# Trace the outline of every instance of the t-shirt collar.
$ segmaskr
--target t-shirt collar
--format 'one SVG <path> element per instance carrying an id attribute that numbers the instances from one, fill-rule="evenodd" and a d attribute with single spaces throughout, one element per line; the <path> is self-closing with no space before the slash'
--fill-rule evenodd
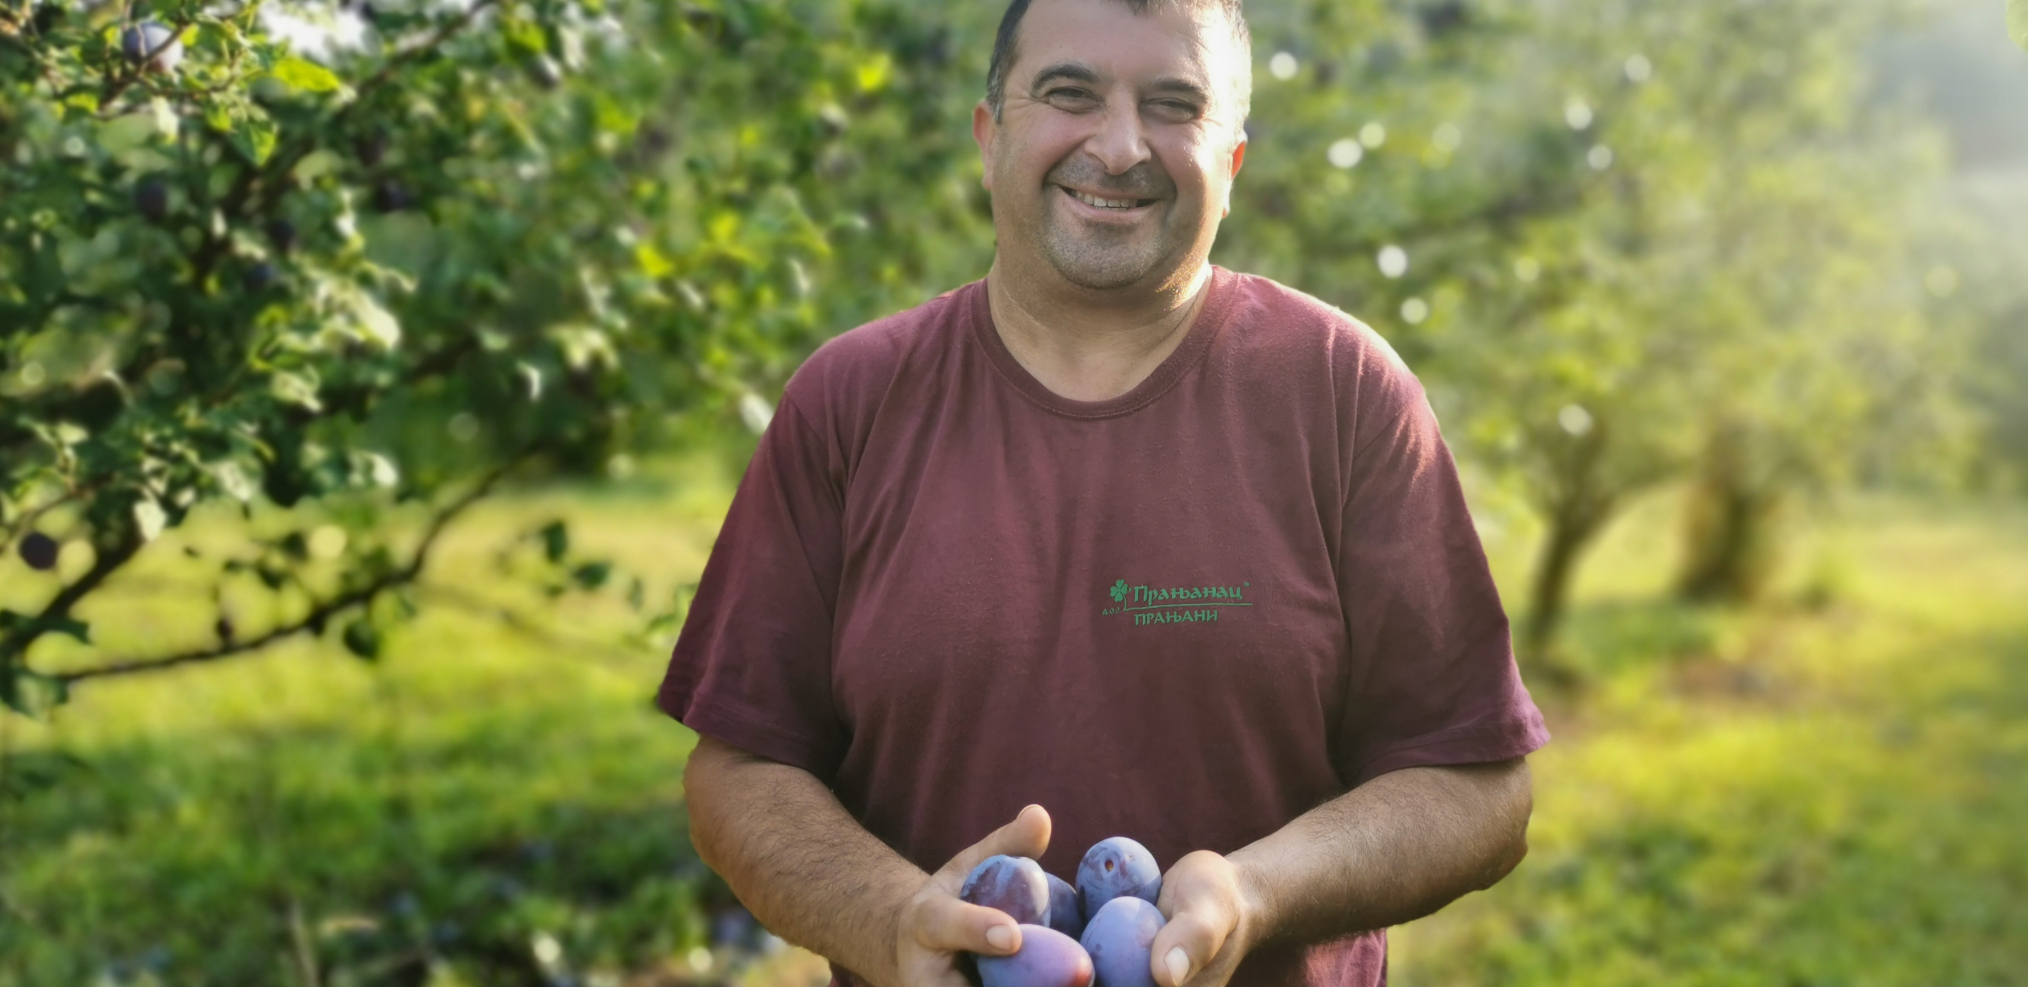
<path id="1" fill-rule="evenodd" d="M 1214 264 L 1205 302 L 1187 336 L 1146 378 L 1126 393 L 1103 401 L 1084 401 L 1066 398 L 1048 389 L 1019 363 L 994 327 L 985 278 L 968 286 L 967 314 L 974 336 L 986 350 L 999 374 L 1025 397 L 1049 411 L 1067 417 L 1089 419 L 1113 417 L 1132 413 L 1158 399 L 1200 363 L 1225 325 L 1232 305 L 1235 274 Z"/>

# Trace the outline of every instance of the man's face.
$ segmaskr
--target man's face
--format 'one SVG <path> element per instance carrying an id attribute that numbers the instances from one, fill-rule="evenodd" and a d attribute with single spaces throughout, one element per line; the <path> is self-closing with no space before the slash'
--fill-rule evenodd
<path id="1" fill-rule="evenodd" d="M 1003 110 L 997 122 L 983 103 L 975 112 L 974 129 L 984 160 L 984 184 L 991 192 L 1000 247 L 1039 255 L 1070 283 L 1096 290 L 1158 285 L 1192 274 L 1208 255 L 1245 150 L 1233 80 L 1250 69 L 1250 54 L 1240 50 L 1222 13 L 1210 4 L 1158 3 L 1140 15 L 1118 0 L 1035 0 L 1021 22 L 1014 62 L 1007 73 Z"/>

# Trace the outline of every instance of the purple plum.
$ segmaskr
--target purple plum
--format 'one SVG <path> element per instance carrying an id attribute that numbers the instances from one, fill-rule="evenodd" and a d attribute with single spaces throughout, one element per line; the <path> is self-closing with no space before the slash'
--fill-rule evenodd
<path id="1" fill-rule="evenodd" d="M 120 36 L 122 53 L 131 63 L 142 66 L 143 70 L 164 73 L 175 72 L 183 53 L 183 47 L 175 32 L 159 22 L 148 21 L 124 29 Z"/>
<path id="2" fill-rule="evenodd" d="M 1157 987 L 1151 969 L 1151 948 L 1153 940 L 1166 921 L 1156 906 L 1138 897 L 1122 896 L 1109 901 L 1089 921 L 1081 938 L 1081 944 L 1093 961 L 1097 987 Z"/>
<path id="3" fill-rule="evenodd" d="M 1047 876 L 1038 863 L 1030 858 L 996 855 L 986 859 L 969 874 L 961 888 L 959 897 L 966 902 L 1004 911 L 1019 924 L 1045 925 L 1051 902 Z"/>
<path id="4" fill-rule="evenodd" d="M 1091 987 L 1094 967 L 1090 957 L 1076 940 L 1043 926 L 1024 924 L 1020 926 L 1022 945 L 1012 956 L 979 956 L 977 963 L 983 987 Z"/>
<path id="5" fill-rule="evenodd" d="M 1053 874 L 1046 874 L 1049 890 L 1049 906 L 1046 925 L 1051 928 L 1073 938 L 1081 936 L 1085 923 L 1082 909 L 1076 889 L 1072 885 Z"/>
<path id="6" fill-rule="evenodd" d="M 1084 856 L 1079 866 L 1076 882 L 1084 914 L 1089 922 L 1108 901 L 1121 896 L 1134 896 L 1153 903 L 1158 899 L 1161 883 L 1161 872 L 1152 854 L 1142 845 L 1133 839 L 1115 836 L 1093 845 Z"/>

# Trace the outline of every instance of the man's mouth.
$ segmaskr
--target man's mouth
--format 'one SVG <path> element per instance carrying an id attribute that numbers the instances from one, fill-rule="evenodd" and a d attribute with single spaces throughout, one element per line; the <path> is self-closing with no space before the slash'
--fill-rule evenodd
<path id="1" fill-rule="evenodd" d="M 1127 210 L 1151 204 L 1159 200 L 1153 199 L 1115 198 L 1103 198 L 1064 186 L 1058 186 L 1069 195 L 1095 208 Z"/>

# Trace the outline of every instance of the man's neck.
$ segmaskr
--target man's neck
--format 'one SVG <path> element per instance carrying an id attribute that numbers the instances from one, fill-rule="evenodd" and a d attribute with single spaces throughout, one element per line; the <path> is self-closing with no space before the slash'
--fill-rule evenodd
<path id="1" fill-rule="evenodd" d="M 1051 392 L 1072 400 L 1101 401 L 1123 396 L 1147 378 L 1187 336 L 1208 293 L 1212 269 L 1207 262 L 1194 276 L 1176 281 L 1175 287 L 1100 299 L 1078 289 L 1062 292 L 1025 286 L 1021 277 L 1006 276 L 998 257 L 987 277 L 988 297 L 995 330 L 1017 362 Z"/>

